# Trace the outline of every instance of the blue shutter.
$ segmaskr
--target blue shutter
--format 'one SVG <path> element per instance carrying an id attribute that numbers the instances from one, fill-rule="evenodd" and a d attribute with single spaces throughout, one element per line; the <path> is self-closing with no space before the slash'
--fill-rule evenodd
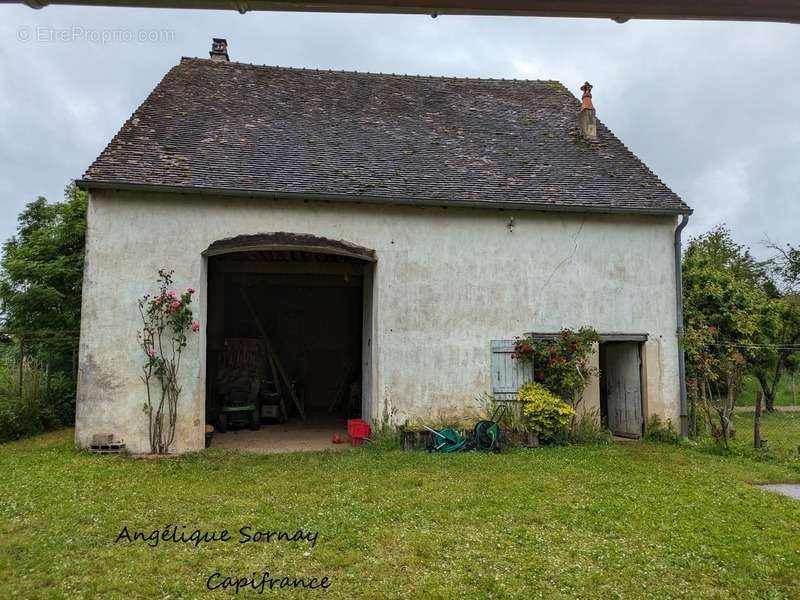
<path id="1" fill-rule="evenodd" d="M 493 340 L 491 344 L 491 358 L 492 394 L 495 400 L 515 400 L 520 387 L 533 379 L 532 367 L 530 363 L 524 363 L 512 358 L 514 346 L 514 340 Z"/>

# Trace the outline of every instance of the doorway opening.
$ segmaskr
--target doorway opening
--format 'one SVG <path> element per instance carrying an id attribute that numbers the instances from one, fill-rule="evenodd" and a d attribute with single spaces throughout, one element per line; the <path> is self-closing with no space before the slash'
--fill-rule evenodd
<path id="1" fill-rule="evenodd" d="M 641 438 L 644 432 L 643 381 L 642 342 L 621 341 L 619 342 L 604 342 L 599 345 L 600 387 L 600 400 L 601 418 L 606 427 L 616 436 L 630 438 Z"/>
<path id="2" fill-rule="evenodd" d="M 206 421 L 214 427 L 212 447 L 242 447 L 266 451 L 285 451 L 330 447 L 332 434 L 345 435 L 347 419 L 365 417 L 363 360 L 369 324 L 364 308 L 371 286 L 365 286 L 365 275 L 371 281 L 369 262 L 353 256 L 295 249 L 267 249 L 229 252 L 208 257 L 208 311 L 206 369 Z"/>

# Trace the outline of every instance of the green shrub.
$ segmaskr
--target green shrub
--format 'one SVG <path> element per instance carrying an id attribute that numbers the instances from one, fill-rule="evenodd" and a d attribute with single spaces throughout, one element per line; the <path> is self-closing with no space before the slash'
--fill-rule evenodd
<path id="1" fill-rule="evenodd" d="M 531 382 L 522 386 L 518 393 L 518 398 L 522 403 L 522 410 L 528 420 L 529 430 L 537 434 L 542 441 L 552 440 L 567 430 L 569 426 L 571 418 L 575 415 L 575 411 L 571 406 L 549 391 L 542 384 Z"/>
<path id="2" fill-rule="evenodd" d="M 62 374 L 52 374 L 48 376 L 34 360 L 26 359 L 23 364 L 22 394 L 20 399 L 18 366 L 9 360 L 0 364 L 0 442 L 12 440 L 71 425 L 74 421 L 74 388 L 71 380 Z"/>
<path id="3" fill-rule="evenodd" d="M 677 443 L 680 439 L 678 434 L 674 430 L 671 420 L 668 419 L 664 424 L 658 415 L 653 414 L 648 421 L 644 438 L 648 441 L 668 443 Z"/>
<path id="4" fill-rule="evenodd" d="M 530 336 L 516 339 L 512 358 L 531 364 L 534 372 L 534 380 L 556 395 L 570 402 L 577 408 L 590 377 L 599 375 L 598 369 L 590 364 L 590 358 L 594 350 L 594 345 L 600 342 L 600 337 L 592 327 L 582 327 L 578 330 L 564 329 L 552 339 L 536 339 Z"/>

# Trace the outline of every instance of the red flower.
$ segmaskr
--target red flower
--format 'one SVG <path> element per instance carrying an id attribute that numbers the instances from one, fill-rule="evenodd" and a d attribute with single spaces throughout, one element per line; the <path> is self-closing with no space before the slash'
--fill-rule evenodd
<path id="1" fill-rule="evenodd" d="M 200 328 L 200 324 L 197 322 L 193 322 L 191 328 L 193 332 L 199 332 Z"/>

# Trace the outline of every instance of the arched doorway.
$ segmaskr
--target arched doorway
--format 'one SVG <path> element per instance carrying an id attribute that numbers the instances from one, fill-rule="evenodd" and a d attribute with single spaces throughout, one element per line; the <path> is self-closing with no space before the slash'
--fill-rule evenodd
<path id="1" fill-rule="evenodd" d="M 344 434 L 347 418 L 370 418 L 371 390 L 372 286 L 375 256 L 374 251 L 345 242 L 303 234 L 271 233 L 217 241 L 206 251 L 208 279 L 206 365 L 206 420 L 217 429 L 211 445 L 223 447 L 247 447 L 258 450 L 293 450 L 329 447 L 332 433 Z"/>

